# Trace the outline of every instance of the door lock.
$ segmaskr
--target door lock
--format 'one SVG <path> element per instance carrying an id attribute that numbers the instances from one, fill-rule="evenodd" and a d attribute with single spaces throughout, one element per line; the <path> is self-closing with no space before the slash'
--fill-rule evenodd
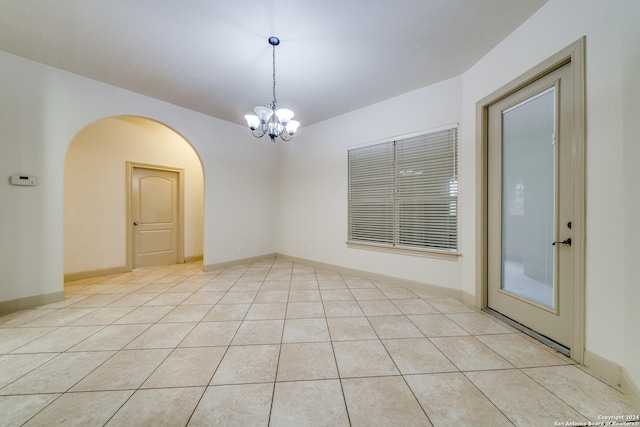
<path id="1" fill-rule="evenodd" d="M 562 241 L 553 242 L 552 245 L 555 246 L 556 244 L 560 244 L 567 245 L 571 246 L 571 238 L 567 238 L 566 240 Z"/>

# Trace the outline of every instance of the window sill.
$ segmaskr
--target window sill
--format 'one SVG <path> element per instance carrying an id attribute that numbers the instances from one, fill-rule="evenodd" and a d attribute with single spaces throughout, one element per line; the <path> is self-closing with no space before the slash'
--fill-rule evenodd
<path id="1" fill-rule="evenodd" d="M 348 248 L 354 249 L 369 250 L 406 255 L 452 260 L 458 260 L 456 259 L 463 254 L 456 252 L 442 251 L 431 249 L 422 249 L 406 247 L 394 247 L 383 245 L 378 245 L 370 243 L 347 241 L 346 243 Z"/>

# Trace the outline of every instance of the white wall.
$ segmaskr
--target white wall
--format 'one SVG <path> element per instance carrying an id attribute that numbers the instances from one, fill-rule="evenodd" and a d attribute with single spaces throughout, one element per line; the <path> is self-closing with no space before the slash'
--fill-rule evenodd
<path id="1" fill-rule="evenodd" d="M 203 256 L 203 230 L 204 196 L 202 166 L 198 157 L 189 143 L 173 130 L 157 122 L 139 117 L 122 116 L 102 119 L 81 130 L 73 140 L 67 152 L 65 164 L 65 196 L 64 271 L 65 275 L 111 269 L 124 269 L 127 263 L 126 232 L 127 201 L 126 196 L 126 161 L 184 169 L 184 255 L 187 259 Z"/>
<path id="2" fill-rule="evenodd" d="M 276 149 L 272 144 L 256 139 L 242 126 L 233 124 L 14 56 L 0 51 L 0 170 L 3 176 L 0 189 L 0 303 L 38 295 L 45 295 L 61 292 L 63 288 L 63 223 L 64 161 L 68 146 L 79 131 L 100 118 L 121 115 L 135 115 L 154 119 L 174 129 L 190 141 L 202 160 L 205 176 L 205 210 L 204 263 L 212 264 L 275 252 Z M 37 187 L 17 187 L 9 185 L 9 176 L 16 173 L 37 175 L 39 180 Z M 244 253 L 238 253 L 237 246 L 243 243 Z"/>
<path id="3" fill-rule="evenodd" d="M 624 196 L 624 221 L 622 225 L 625 243 L 620 247 L 624 249 L 624 273 L 625 291 L 624 295 L 625 331 L 623 339 L 625 344 L 624 367 L 635 382 L 636 389 L 640 389 L 640 310 L 638 306 L 640 299 L 640 251 L 639 247 L 640 237 L 640 168 L 637 164 L 640 160 L 640 36 L 637 21 L 640 10 L 636 9 L 636 13 L 631 13 L 625 16 L 621 30 L 624 43 L 624 54 L 620 59 L 620 83 L 623 88 L 621 105 L 622 115 L 622 127 L 624 170 L 623 182 Z M 614 242 L 613 248 L 619 246 Z"/>
<path id="4" fill-rule="evenodd" d="M 460 118 L 461 78 L 455 78 L 301 129 L 292 143 L 279 145 L 279 231 L 278 252 L 287 255 L 410 280 L 450 287 L 459 288 L 459 261 L 401 255 L 349 248 L 345 244 L 347 237 L 347 151 L 351 147 L 375 141 L 438 127 L 458 122 Z"/>
<path id="5" fill-rule="evenodd" d="M 624 213 L 637 212 L 637 190 L 620 185 L 639 175 L 624 168 L 625 148 L 634 150 L 627 139 L 638 133 L 629 132 L 632 120 L 637 121 L 637 113 L 633 116 L 624 113 L 628 90 L 638 84 L 635 80 L 640 73 L 637 60 L 638 42 L 637 18 L 640 14 L 640 2 L 632 0 L 618 0 L 607 2 L 596 0 L 551 0 L 464 75 L 462 163 L 461 187 L 471 186 L 476 175 L 475 107 L 478 101 L 586 34 L 587 166 L 586 251 L 586 349 L 612 362 L 635 369 L 635 380 L 639 381 L 637 361 L 631 362 L 625 356 L 627 345 L 636 348 L 640 337 L 636 326 L 638 314 L 625 314 L 625 296 L 637 292 L 637 269 L 635 283 L 625 277 L 625 261 L 630 272 L 630 253 L 623 254 L 625 239 L 629 230 L 624 225 Z M 475 250 L 469 243 L 462 273 L 462 288 L 472 293 L 476 282 Z M 476 219 L 472 212 L 466 211 L 462 218 L 466 241 L 472 243 L 476 230 Z M 477 200 L 474 192 L 464 192 L 463 199 L 464 206 L 474 206 Z M 626 251 L 634 252 L 635 247 L 627 246 Z"/>

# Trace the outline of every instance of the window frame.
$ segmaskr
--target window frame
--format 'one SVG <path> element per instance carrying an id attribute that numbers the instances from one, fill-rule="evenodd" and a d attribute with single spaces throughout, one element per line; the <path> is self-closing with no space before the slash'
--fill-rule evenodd
<path id="1" fill-rule="evenodd" d="M 459 248 L 459 215 L 460 209 L 458 163 L 459 158 L 458 139 L 458 123 L 448 125 L 350 147 L 347 152 L 347 247 L 357 249 L 363 249 L 420 256 L 424 256 L 451 259 L 461 256 Z M 445 229 L 455 231 L 455 241 L 453 246 L 443 247 L 413 245 L 404 245 L 400 243 L 399 223 L 403 221 L 401 217 L 401 212 L 409 212 L 400 208 L 400 200 L 397 195 L 402 175 L 398 167 L 399 159 L 401 155 L 397 153 L 397 146 L 412 141 L 423 144 L 421 148 L 427 151 L 431 147 L 428 141 L 429 137 L 437 136 L 439 133 L 453 130 L 453 141 L 448 135 L 444 144 L 453 144 L 453 151 L 449 146 L 446 155 L 451 157 L 454 162 L 452 174 L 448 175 L 450 194 L 455 193 L 455 209 L 449 207 L 449 214 L 455 215 L 455 222 L 453 226 Z M 354 239 L 354 222 L 361 222 L 357 227 L 362 227 L 363 217 L 353 217 L 359 213 L 354 213 L 352 207 L 362 203 L 362 199 L 352 196 L 353 192 L 359 193 L 363 185 L 358 185 L 357 175 L 354 179 L 354 164 L 360 166 L 360 163 L 352 162 L 352 154 L 362 157 L 358 161 L 362 162 L 363 153 L 367 153 L 377 149 L 388 150 L 389 145 L 392 151 L 391 167 L 385 163 L 389 161 L 388 157 L 382 160 L 384 165 L 383 170 L 392 169 L 392 191 L 390 196 L 388 190 L 388 182 L 381 192 L 391 198 L 393 209 L 391 224 L 392 238 L 382 243 L 378 241 L 362 239 Z M 425 167 L 433 157 L 420 157 L 417 162 L 423 162 Z M 384 208 L 373 206 L 372 213 L 383 212 L 388 215 Z M 438 239 L 438 233 L 427 236 L 432 243 Z M 421 197 L 427 200 L 434 194 L 427 194 L 428 190 L 421 190 L 425 192 Z M 374 158 L 370 162 L 376 165 L 371 167 L 378 167 L 380 160 Z M 366 178 L 381 178 L 374 173 Z M 445 222 L 446 218 L 438 216 L 437 221 Z M 419 229 L 426 234 L 427 226 Z M 452 207 L 449 197 L 447 204 Z M 362 151 L 369 147 L 370 151 Z M 430 200 L 431 206 L 436 205 Z M 389 229 L 389 223 L 384 225 Z M 379 221 L 383 222 L 389 218 Z M 359 173 L 363 172 L 358 168 Z"/>

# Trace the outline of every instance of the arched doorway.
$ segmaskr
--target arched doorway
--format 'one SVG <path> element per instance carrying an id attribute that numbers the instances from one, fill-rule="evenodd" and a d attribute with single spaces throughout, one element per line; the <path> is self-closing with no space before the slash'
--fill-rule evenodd
<path id="1" fill-rule="evenodd" d="M 129 232 L 128 197 L 130 183 L 127 179 L 131 164 L 144 165 L 153 165 L 163 168 L 182 170 L 183 225 L 179 239 L 182 246 L 182 255 L 178 262 L 200 260 L 203 255 L 203 232 L 204 190 L 203 167 L 198 155 L 186 139 L 169 127 L 151 119 L 134 116 L 116 116 L 99 120 L 82 129 L 74 138 L 67 151 L 65 162 L 65 196 L 64 263 L 65 281 L 129 271 L 132 267 Z"/>

